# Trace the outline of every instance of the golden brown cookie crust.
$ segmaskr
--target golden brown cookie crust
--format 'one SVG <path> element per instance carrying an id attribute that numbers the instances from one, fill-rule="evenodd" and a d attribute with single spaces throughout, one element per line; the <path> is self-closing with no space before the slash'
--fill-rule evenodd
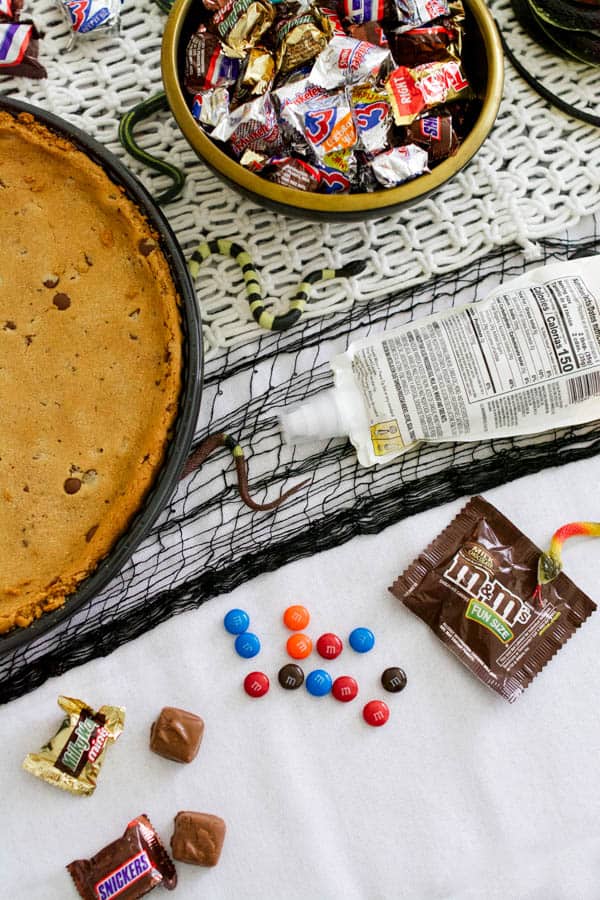
<path id="1" fill-rule="evenodd" d="M 177 296 L 167 262 L 146 219 L 100 167 L 68 141 L 51 132 L 28 114 L 14 116 L 0 111 L 0 632 L 28 624 L 47 610 L 57 608 L 110 550 L 136 513 L 161 464 L 176 414 L 181 381 L 181 331 Z"/>

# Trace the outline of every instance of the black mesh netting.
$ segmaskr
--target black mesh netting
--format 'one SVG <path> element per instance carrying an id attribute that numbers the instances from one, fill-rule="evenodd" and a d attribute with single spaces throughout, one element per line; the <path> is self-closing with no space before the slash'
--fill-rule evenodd
<path id="1" fill-rule="evenodd" d="M 347 311 L 304 321 L 283 336 L 265 333 L 256 341 L 235 346 L 207 360 L 198 441 L 209 431 L 225 430 L 237 436 L 248 451 L 251 490 L 260 501 L 275 496 L 281 489 L 309 476 L 311 485 L 273 513 L 254 513 L 240 503 L 230 456 L 223 451 L 182 482 L 147 539 L 111 584 L 77 613 L 44 636 L 0 659 L 0 701 L 5 702 L 31 690 L 48 678 L 95 657 L 105 655 L 178 612 L 196 607 L 212 596 L 229 591 L 250 578 L 288 562 L 337 545 L 358 534 L 377 532 L 391 523 L 464 494 L 472 494 L 545 467 L 590 456 L 600 447 L 600 422 L 533 437 L 467 444 L 424 445 L 391 464 L 377 469 L 359 469 L 352 446 L 340 439 L 323 445 L 289 448 L 281 444 L 274 412 L 331 386 L 328 358 L 346 348 L 350 340 L 450 306 L 483 298 L 499 281 L 514 277 L 542 260 L 526 263 L 519 248 L 505 248 L 456 274 L 441 275 L 429 283 L 380 300 L 358 303 Z M 544 241 L 541 246 L 543 261 L 566 258 L 596 245 L 597 229 L 584 241 Z"/>

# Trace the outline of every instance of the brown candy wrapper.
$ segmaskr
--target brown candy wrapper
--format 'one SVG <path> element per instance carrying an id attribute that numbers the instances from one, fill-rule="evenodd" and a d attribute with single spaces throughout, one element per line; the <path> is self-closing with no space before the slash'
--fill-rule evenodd
<path id="1" fill-rule="evenodd" d="M 96 712 L 81 700 L 60 696 L 57 702 L 66 715 L 58 731 L 37 753 L 28 754 L 23 763 L 23 768 L 48 783 L 75 794 L 90 795 L 95 790 L 98 776 L 108 744 L 117 740 L 124 727 L 125 711 L 123 707 L 103 706 Z"/>
<path id="2" fill-rule="evenodd" d="M 460 58 L 462 47 L 462 28 L 450 18 L 446 18 L 433 25 L 423 27 L 409 31 L 392 32 L 389 36 L 390 49 L 396 64 L 410 68 L 423 64 L 444 59 L 449 57 Z"/>
<path id="3" fill-rule="evenodd" d="M 130 821 L 122 837 L 105 847 L 90 859 L 79 859 L 68 864 L 67 868 L 81 897 L 85 900 L 106 900 L 118 896 L 124 900 L 136 900 L 161 884 L 168 890 L 173 890 L 177 884 L 177 876 L 174 865 L 147 816 L 143 814 Z"/>
<path id="4" fill-rule="evenodd" d="M 596 604 L 563 573 L 545 587 L 543 607 L 538 608 L 532 599 L 537 580 L 537 568 L 541 550 L 498 510 L 481 497 L 473 497 L 450 524 L 401 575 L 389 590 L 412 611 L 424 620 L 455 656 L 483 682 L 510 702 L 514 701 L 596 608 Z"/>
<path id="5" fill-rule="evenodd" d="M 407 141 L 418 145 L 427 149 L 430 163 L 437 163 L 447 158 L 455 153 L 459 145 L 459 140 L 453 128 L 453 119 L 450 113 L 444 112 L 437 115 L 432 114 L 421 117 L 406 128 Z"/>

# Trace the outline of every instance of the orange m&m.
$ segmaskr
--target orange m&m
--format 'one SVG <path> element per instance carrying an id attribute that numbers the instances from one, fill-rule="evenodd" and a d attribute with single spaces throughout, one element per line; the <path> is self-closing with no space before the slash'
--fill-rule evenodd
<path id="1" fill-rule="evenodd" d="M 284 613 L 283 618 L 284 623 L 289 630 L 296 631 L 300 631 L 308 626 L 310 619 L 310 615 L 307 609 L 301 605 L 294 605 L 287 608 Z"/>
<path id="2" fill-rule="evenodd" d="M 288 654 L 295 659 L 302 659 L 307 657 L 312 651 L 312 641 L 307 635 L 300 633 L 289 636 L 286 645 Z"/>

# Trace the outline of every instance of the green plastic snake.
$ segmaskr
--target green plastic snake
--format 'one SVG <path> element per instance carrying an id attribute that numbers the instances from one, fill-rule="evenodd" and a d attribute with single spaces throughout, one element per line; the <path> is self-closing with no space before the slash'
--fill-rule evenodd
<path id="1" fill-rule="evenodd" d="M 232 455 L 235 462 L 237 473 L 239 494 L 244 503 L 251 509 L 255 511 L 269 511 L 275 509 L 288 498 L 302 489 L 308 484 L 310 480 L 306 480 L 282 493 L 278 498 L 267 503 L 260 504 L 253 500 L 249 492 L 247 466 L 243 449 L 231 435 L 220 431 L 206 437 L 188 458 L 179 478 L 184 478 L 199 467 L 213 452 L 221 447 L 228 449 Z"/>
<path id="2" fill-rule="evenodd" d="M 186 179 L 184 172 L 175 166 L 148 153 L 136 142 L 134 134 L 135 126 L 159 111 L 168 109 L 168 105 L 165 92 L 160 92 L 141 102 L 124 115 L 120 121 L 118 134 L 120 142 L 131 156 L 158 172 L 170 178 L 172 182 L 171 186 L 154 198 L 158 205 L 162 205 L 171 202 L 180 194 Z"/>
<path id="3" fill-rule="evenodd" d="M 246 293 L 252 315 L 259 326 L 267 330 L 279 332 L 289 329 L 298 321 L 304 310 L 313 287 L 316 283 L 340 277 L 348 277 L 361 273 L 366 266 L 366 262 L 358 259 L 338 269 L 324 268 L 312 272 L 304 276 L 289 304 L 289 311 L 275 316 L 265 308 L 259 277 L 249 254 L 245 249 L 235 242 L 227 239 L 218 239 L 209 241 L 204 239 L 200 242 L 190 258 L 188 265 L 193 279 L 197 278 L 202 263 L 212 255 L 217 254 L 229 257 L 236 261 L 243 273 Z"/>

